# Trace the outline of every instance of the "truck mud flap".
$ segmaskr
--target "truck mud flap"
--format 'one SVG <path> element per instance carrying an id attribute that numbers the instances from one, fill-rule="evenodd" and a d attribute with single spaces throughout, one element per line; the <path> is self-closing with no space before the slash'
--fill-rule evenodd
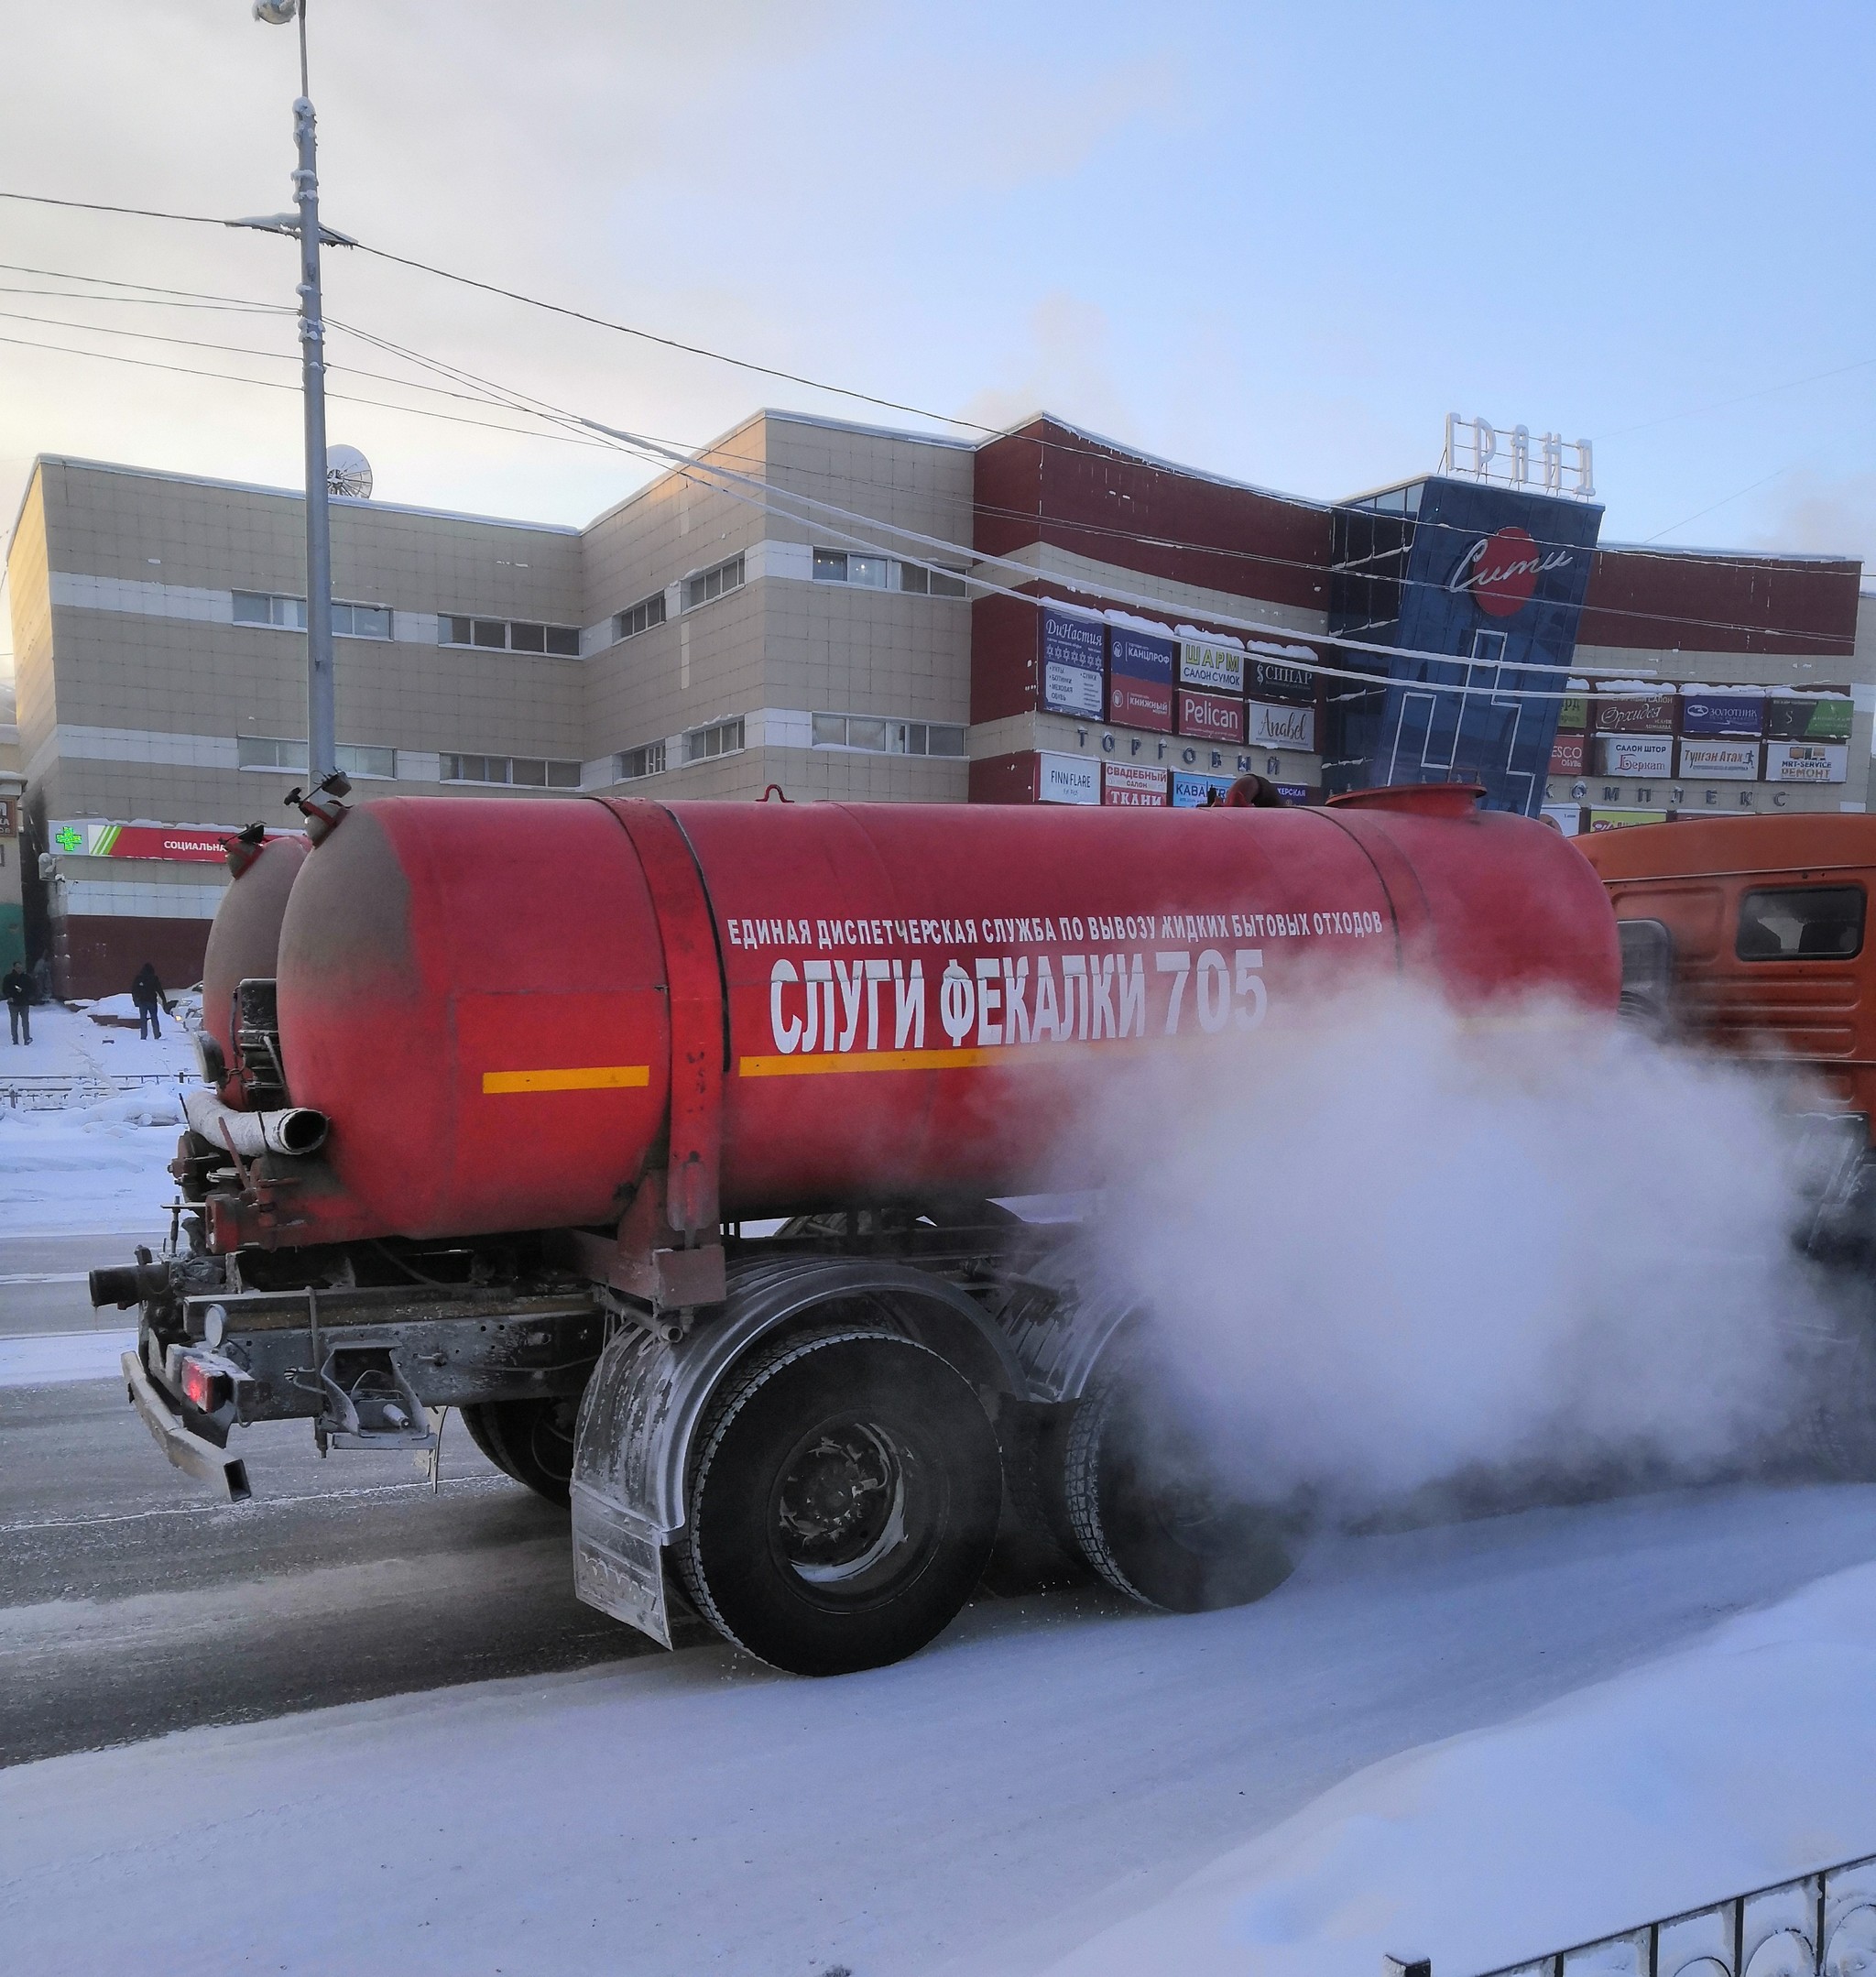
<path id="1" fill-rule="evenodd" d="M 575 1591 L 579 1600 L 642 1632 L 669 1649 L 672 1644 L 665 1596 L 661 1556 L 663 1534 L 576 1479 L 572 1485 L 572 1516 Z"/>
<path id="2" fill-rule="evenodd" d="M 188 1430 L 165 1397 L 158 1391 L 137 1353 L 125 1352 L 120 1360 L 129 1396 L 165 1457 L 174 1466 L 219 1490 L 230 1502 L 247 1502 L 252 1494 L 244 1462 Z"/>

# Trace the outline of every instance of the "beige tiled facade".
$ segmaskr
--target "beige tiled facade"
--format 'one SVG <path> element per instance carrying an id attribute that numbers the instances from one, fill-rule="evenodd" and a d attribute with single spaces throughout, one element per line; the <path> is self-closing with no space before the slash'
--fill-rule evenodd
<path id="1" fill-rule="evenodd" d="M 970 615 L 966 600 L 815 580 L 813 553 L 853 530 L 817 501 L 958 544 L 970 541 L 973 451 L 963 445 L 764 412 L 725 438 L 704 457 L 728 475 L 712 486 L 679 467 L 580 530 L 351 501 L 332 504 L 334 599 L 389 612 L 370 635 L 335 638 L 337 740 L 359 797 L 394 793 L 523 796 L 577 787 L 680 797 L 754 797 L 777 783 L 791 796 L 960 802 L 966 795 Z M 54 853 L 58 878 L 27 906 L 27 944 L 50 949 L 64 988 L 102 989 L 136 943 L 162 946 L 169 973 L 188 970 L 225 876 L 212 865 L 77 855 L 71 830 L 87 819 L 227 827 L 291 822 L 282 799 L 303 778 L 289 750 L 306 738 L 306 641 L 291 615 L 304 593 L 303 501 L 294 493 L 46 457 L 33 473 L 9 558 L 28 841 Z M 943 757 L 813 744 L 813 714 L 852 713 L 943 726 Z M 546 652 L 450 642 L 451 619 L 551 630 L 578 651 Z M 705 600 L 686 584 L 740 556 L 740 581 Z M 621 638 L 620 614 L 655 596 L 665 621 Z M 628 780 L 629 751 L 661 746 L 662 772 Z M 284 623 L 241 622 L 272 596 Z M 273 743 L 289 744 L 285 768 L 254 766 Z M 450 757 L 471 757 L 467 779 L 450 776 Z M 741 720 L 705 745 L 684 737 Z"/>
<path id="2" fill-rule="evenodd" d="M 0 704 L 0 973 L 27 957 L 23 913 L 20 826 L 24 784 L 17 727 L 11 718 L 13 709 L 10 701 Z"/>

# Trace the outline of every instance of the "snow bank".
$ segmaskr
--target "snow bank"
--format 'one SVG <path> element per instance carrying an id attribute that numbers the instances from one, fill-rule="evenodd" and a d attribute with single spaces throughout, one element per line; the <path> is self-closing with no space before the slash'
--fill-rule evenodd
<path id="1" fill-rule="evenodd" d="M 91 1333 L 0 1337 L 0 1389 L 43 1386 L 118 1379 L 122 1353 L 136 1349 L 137 1334 L 134 1328 Z"/>
<path id="2" fill-rule="evenodd" d="M 164 1206 L 175 1196 L 175 1182 L 166 1170 L 175 1152 L 177 1094 L 160 1087 L 108 1099 L 81 1111 L 30 1112 L 0 1108 L 0 1229 L 9 1235 L 154 1230 L 166 1223 Z"/>
<path id="3" fill-rule="evenodd" d="M 33 1043 L 12 1046 L 0 1031 L 0 1095 L 12 1078 L 109 1076 L 127 1074 L 198 1075 L 193 1039 L 180 1019 L 163 1015 L 161 1039 L 144 1039 L 134 1029 L 100 1024 L 90 1021 L 90 1004 L 71 1009 L 57 1003 L 36 1006 L 31 1012 Z M 179 1013 L 188 1006 L 186 998 L 177 997 Z M 128 998 L 112 998 L 110 1003 L 127 1002 Z"/>
<path id="4" fill-rule="evenodd" d="M 136 1024 L 140 1023 L 140 1010 L 128 992 L 86 1001 L 81 1005 L 84 1014 L 93 1021 L 111 1020 Z"/>
<path id="5" fill-rule="evenodd" d="M 1827 1578 L 1779 1607 L 1730 1622 L 1696 1648 L 1573 1696 L 1513 1723 L 1437 1744 L 1361 1772 L 1252 1843 L 1226 1855 L 1162 1902 L 1096 1938 L 1053 1967 L 1056 1977 L 1137 1977 L 1145 1971 L 1175 1971 L 1191 1977 L 1376 1977 L 1384 1953 L 1430 1955 L 1436 1974 L 1501 1967 L 1876 1851 L 1876 1565 Z"/>

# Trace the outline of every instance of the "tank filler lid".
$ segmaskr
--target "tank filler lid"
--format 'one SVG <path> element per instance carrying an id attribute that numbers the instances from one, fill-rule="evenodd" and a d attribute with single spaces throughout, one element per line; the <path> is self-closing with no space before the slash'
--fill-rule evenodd
<path id="1" fill-rule="evenodd" d="M 1481 785 L 1453 782 L 1378 787 L 1345 792 L 1328 799 L 1328 807 L 1386 811 L 1428 817 L 1463 818 L 1474 815 L 1478 801 L 1487 793 Z"/>

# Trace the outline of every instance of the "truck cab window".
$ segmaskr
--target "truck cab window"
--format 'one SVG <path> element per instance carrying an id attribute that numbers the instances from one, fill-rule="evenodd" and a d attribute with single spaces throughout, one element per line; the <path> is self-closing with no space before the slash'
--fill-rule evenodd
<path id="1" fill-rule="evenodd" d="M 1740 960 L 1845 959 L 1859 955 L 1862 944 L 1866 905 L 1865 889 L 1859 885 L 1758 890 L 1746 893 L 1741 901 L 1735 952 Z"/>
<path id="2" fill-rule="evenodd" d="M 1621 919 L 1618 924 L 1621 967 L 1620 1012 L 1623 1020 L 1651 1032 L 1663 1032 L 1669 1020 L 1674 967 L 1673 935 L 1667 926 L 1658 919 Z"/>

